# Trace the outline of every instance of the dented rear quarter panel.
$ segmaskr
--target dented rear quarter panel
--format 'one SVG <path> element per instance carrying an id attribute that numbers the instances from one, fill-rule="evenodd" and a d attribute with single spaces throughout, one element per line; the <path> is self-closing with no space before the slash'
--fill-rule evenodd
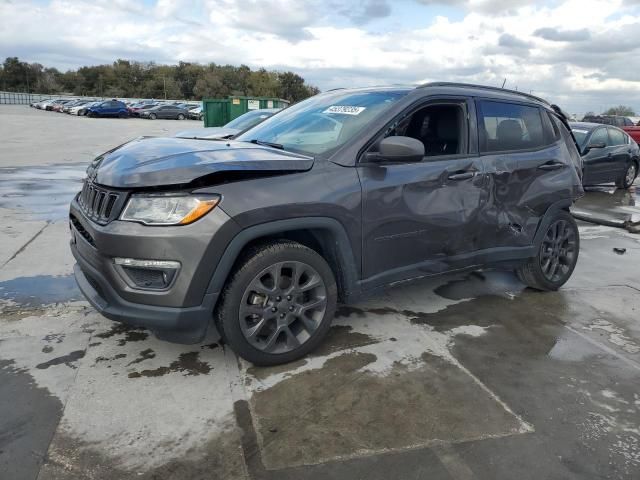
<path id="1" fill-rule="evenodd" d="M 485 225 L 492 227 L 492 235 L 488 235 L 486 239 L 493 247 L 510 246 L 525 246 L 531 244 L 541 219 L 549 207 L 559 201 L 566 200 L 569 205 L 573 201 L 577 175 L 572 165 L 565 163 L 568 156 L 564 151 L 565 147 L 562 142 L 558 142 L 551 147 L 538 151 L 484 155 L 483 160 L 487 181 L 488 201 L 483 213 Z M 542 164 L 554 161 L 562 162 L 567 165 L 562 169 L 548 171 L 539 169 Z"/>

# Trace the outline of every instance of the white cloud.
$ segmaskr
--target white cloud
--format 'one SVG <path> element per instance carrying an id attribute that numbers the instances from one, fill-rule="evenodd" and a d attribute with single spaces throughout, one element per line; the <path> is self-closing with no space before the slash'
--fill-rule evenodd
<path id="1" fill-rule="evenodd" d="M 500 85 L 506 77 L 508 87 L 529 91 L 562 103 L 570 111 L 581 112 L 616 103 L 627 103 L 640 111 L 640 44 L 634 40 L 640 27 L 640 2 L 625 0 L 559 0 L 547 5 L 538 2 L 495 0 L 456 0 L 444 10 L 436 0 L 356 0 L 346 1 L 306 0 L 201 0 L 197 2 L 158 0 L 153 8 L 122 0 L 54 0 L 49 3 L 0 3 L 0 17 L 10 19 L 0 30 L 0 56 L 16 55 L 26 60 L 66 68 L 124 58 L 171 63 L 189 61 L 245 64 L 255 67 L 293 69 L 323 89 L 344 86 L 447 80 Z M 455 17 L 448 18 L 452 4 L 461 8 Z"/>

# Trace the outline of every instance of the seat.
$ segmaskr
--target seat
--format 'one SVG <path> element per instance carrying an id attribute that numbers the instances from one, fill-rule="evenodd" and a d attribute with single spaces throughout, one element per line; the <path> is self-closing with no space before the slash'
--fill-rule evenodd
<path id="1" fill-rule="evenodd" d="M 523 131 L 520 121 L 510 119 L 508 120 L 504 120 L 499 123 L 496 132 L 496 141 L 497 145 L 500 150 L 515 150 L 523 147 Z"/>
<path id="2" fill-rule="evenodd" d="M 450 155 L 458 153 L 460 132 L 457 111 L 450 109 L 452 110 L 443 111 L 443 115 L 438 118 L 437 129 L 437 136 L 440 143 L 439 148 L 439 153 L 441 154 Z"/>

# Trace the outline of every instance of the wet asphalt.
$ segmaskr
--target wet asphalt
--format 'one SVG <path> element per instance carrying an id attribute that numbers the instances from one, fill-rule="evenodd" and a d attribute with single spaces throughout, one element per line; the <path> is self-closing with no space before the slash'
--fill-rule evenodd
<path id="1" fill-rule="evenodd" d="M 511 272 L 485 271 L 427 280 L 400 286 L 359 304 L 341 306 L 326 342 L 309 357 L 285 366 L 258 369 L 238 359 L 213 333 L 202 344 L 185 346 L 161 342 L 146 330 L 128 328 L 100 317 L 82 298 L 73 282 L 65 206 L 75 192 L 88 160 L 79 153 L 102 147 L 88 131 L 84 144 L 73 146 L 78 153 L 54 162 L 36 159 L 44 152 L 23 141 L 0 146 L 0 479 L 359 479 L 640 479 L 640 235 L 612 225 L 580 222 L 581 248 L 578 266 L 570 282 L 557 293 L 541 293 L 524 288 Z M 578 206 L 606 218 L 638 213 L 636 190 L 622 191 L 606 185 L 590 191 Z M 148 122 L 66 118 L 78 136 L 102 121 L 114 144 Z M 16 117 L 35 130 L 56 127 L 55 113 L 1 106 L 0 126 Z M 181 129 L 186 123 L 167 121 L 162 128 Z M 10 159 L 25 157 L 29 148 L 33 157 L 26 165 Z"/>

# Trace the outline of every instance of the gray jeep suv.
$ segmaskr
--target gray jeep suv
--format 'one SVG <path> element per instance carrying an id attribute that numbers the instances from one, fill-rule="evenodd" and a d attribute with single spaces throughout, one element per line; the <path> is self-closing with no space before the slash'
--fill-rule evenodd
<path id="1" fill-rule="evenodd" d="M 231 140 L 206 140 L 171 138 L 138 138 L 97 157 L 88 168 L 85 184 L 70 206 L 71 248 L 77 262 L 74 275 L 89 302 L 106 317 L 153 330 L 160 338 L 186 343 L 200 342 L 211 324 L 215 324 L 224 340 L 241 356 L 261 366 L 291 361 L 312 351 L 327 333 L 338 301 L 347 303 L 397 282 L 454 271 L 491 267 L 515 269 L 525 285 L 542 290 L 556 290 L 568 280 L 578 259 L 579 232 L 567 209 L 582 194 L 581 159 L 562 110 L 538 98 L 513 91 L 461 84 L 433 83 L 414 88 L 336 89 L 300 102 Z"/>

